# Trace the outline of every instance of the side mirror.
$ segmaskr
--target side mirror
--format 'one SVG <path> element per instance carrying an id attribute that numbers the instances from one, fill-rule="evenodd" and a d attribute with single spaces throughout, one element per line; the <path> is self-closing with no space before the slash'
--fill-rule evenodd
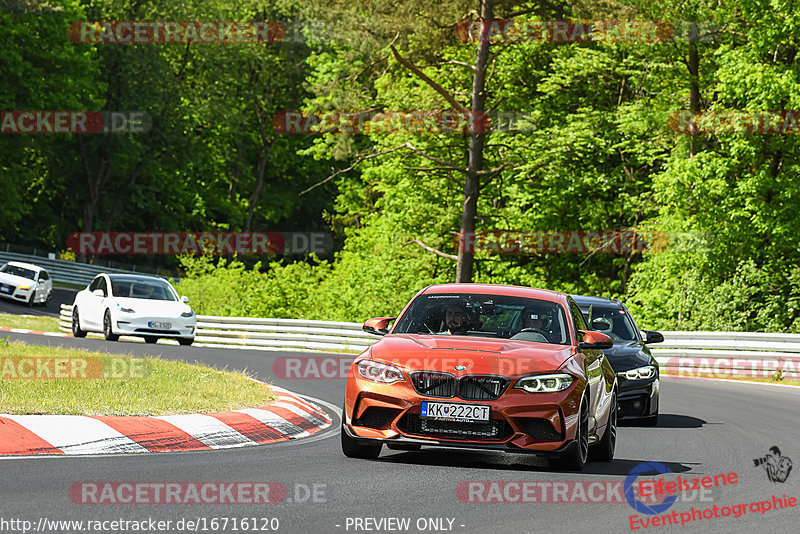
<path id="1" fill-rule="evenodd" d="M 372 334 L 382 336 L 388 334 L 388 327 L 391 322 L 395 320 L 395 317 L 382 317 L 378 318 L 373 318 L 366 321 L 362 327 L 362 331 Z"/>
<path id="2" fill-rule="evenodd" d="M 189 298 L 188 297 L 184 295 L 185 296 L 181 296 L 181 300 L 183 303 L 187 303 L 189 302 Z"/>
<path id="3" fill-rule="evenodd" d="M 104 291 L 100 289 L 96 289 L 92 291 L 92 295 L 96 296 L 97 297 L 104 298 L 105 296 Z"/>
<path id="4" fill-rule="evenodd" d="M 611 324 L 607 319 L 602 318 L 598 318 L 591 322 L 591 326 L 592 330 L 599 330 L 603 331 L 610 330 Z"/>
<path id="5" fill-rule="evenodd" d="M 583 340 L 579 345 L 579 349 L 608 349 L 613 347 L 613 342 L 611 338 L 605 334 L 598 332 L 592 331 L 578 330 L 579 334 L 583 334 Z"/>
<path id="6" fill-rule="evenodd" d="M 659 333 L 661 332 L 646 330 L 640 330 L 643 335 L 645 344 L 658 343 L 663 342 L 664 340 L 663 334 Z"/>

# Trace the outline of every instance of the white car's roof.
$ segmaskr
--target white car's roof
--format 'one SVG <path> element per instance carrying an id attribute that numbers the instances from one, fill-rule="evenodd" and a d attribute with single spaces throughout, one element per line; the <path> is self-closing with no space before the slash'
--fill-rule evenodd
<path id="1" fill-rule="evenodd" d="M 36 271 L 43 271 L 46 270 L 39 266 L 32 264 L 21 262 L 14 261 L 10 261 L 6 263 L 13 266 L 15 266 L 20 267 Z"/>

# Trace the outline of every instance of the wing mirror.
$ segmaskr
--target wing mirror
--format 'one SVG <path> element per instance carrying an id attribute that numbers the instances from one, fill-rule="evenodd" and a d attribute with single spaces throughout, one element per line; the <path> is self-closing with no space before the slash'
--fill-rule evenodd
<path id="1" fill-rule="evenodd" d="M 608 335 L 598 332 L 593 331 L 579 330 L 579 334 L 583 334 L 583 340 L 579 345 L 579 349 L 608 349 L 613 347 L 613 341 Z"/>
<path id="2" fill-rule="evenodd" d="M 362 331 L 372 334 L 382 336 L 388 334 L 388 327 L 391 322 L 395 320 L 395 317 L 382 317 L 378 318 L 373 318 L 366 321 L 362 327 Z"/>
<path id="3" fill-rule="evenodd" d="M 188 296 L 184 296 L 186 295 L 182 296 L 181 295 L 181 300 L 183 303 L 188 304 L 189 300 Z"/>
<path id="4" fill-rule="evenodd" d="M 104 298 L 105 296 L 104 291 L 100 289 L 96 289 L 92 291 L 92 295 L 96 296 L 97 297 Z"/>
<path id="5" fill-rule="evenodd" d="M 664 342 L 664 337 L 662 333 L 655 331 L 645 330 L 641 330 L 641 333 L 644 334 L 644 339 L 645 337 L 644 343 L 647 344 Z"/>

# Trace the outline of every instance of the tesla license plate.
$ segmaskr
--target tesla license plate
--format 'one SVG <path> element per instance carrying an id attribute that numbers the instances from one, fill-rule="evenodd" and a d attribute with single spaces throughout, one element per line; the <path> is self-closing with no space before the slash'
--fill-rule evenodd
<path id="1" fill-rule="evenodd" d="M 171 328 L 171 322 L 164 322 L 152 321 L 148 323 L 149 328 L 154 328 L 167 329 Z"/>
<path id="2" fill-rule="evenodd" d="M 451 420 L 471 422 L 488 422 L 490 418 L 490 407 L 483 405 L 452 403 L 446 403 L 423 401 L 421 407 L 421 416 L 423 419 L 446 420 Z"/>

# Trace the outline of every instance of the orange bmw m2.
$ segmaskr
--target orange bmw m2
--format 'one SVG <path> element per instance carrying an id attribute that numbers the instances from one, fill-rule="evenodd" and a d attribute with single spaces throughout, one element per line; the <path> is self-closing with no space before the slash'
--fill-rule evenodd
<path id="1" fill-rule="evenodd" d="M 581 471 L 589 457 L 602 461 L 612 461 L 615 449 L 617 424 L 617 376 L 601 350 L 613 346 L 607 335 L 588 330 L 581 311 L 568 294 L 522 287 L 482 284 L 446 284 L 426 287 L 409 302 L 398 318 L 386 317 L 367 320 L 363 330 L 384 337 L 352 361 L 348 374 L 341 432 L 342 450 L 347 457 L 368 459 L 378 457 L 384 444 L 395 450 L 419 450 L 422 446 L 482 449 L 542 455 L 561 468 Z"/>

